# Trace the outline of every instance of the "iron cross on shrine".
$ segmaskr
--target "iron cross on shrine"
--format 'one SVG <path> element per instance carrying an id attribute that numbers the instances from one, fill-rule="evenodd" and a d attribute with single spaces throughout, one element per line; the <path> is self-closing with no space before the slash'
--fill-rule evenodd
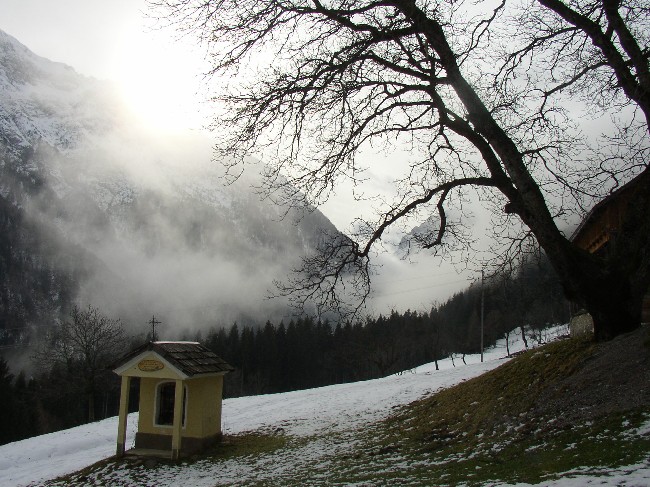
<path id="1" fill-rule="evenodd" d="M 161 324 L 163 322 L 158 321 L 155 319 L 155 315 L 152 315 L 152 319 L 148 322 L 151 326 L 151 341 L 154 342 L 156 341 L 156 335 L 155 328 L 157 324 Z"/>

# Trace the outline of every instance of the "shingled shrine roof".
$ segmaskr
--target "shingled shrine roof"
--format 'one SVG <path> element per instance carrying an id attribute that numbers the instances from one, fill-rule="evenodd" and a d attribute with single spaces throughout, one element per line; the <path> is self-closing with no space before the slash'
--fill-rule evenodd
<path id="1" fill-rule="evenodd" d="M 234 368 L 206 347 L 197 342 L 181 342 L 160 341 L 156 342 L 149 342 L 128 353 L 112 366 L 114 370 L 125 364 L 143 352 L 152 351 L 158 354 L 178 369 L 189 377 L 197 375 L 220 373 L 226 373 L 234 370 Z"/>

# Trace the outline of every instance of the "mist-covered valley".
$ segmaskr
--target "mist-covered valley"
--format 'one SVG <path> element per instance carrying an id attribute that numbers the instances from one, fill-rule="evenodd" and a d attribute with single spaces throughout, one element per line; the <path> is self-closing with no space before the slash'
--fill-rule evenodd
<path id="1" fill-rule="evenodd" d="M 58 344 L 56 334 L 47 335 L 60 323 L 70 321 L 75 306 L 122 321 L 127 337 L 120 337 L 118 348 L 146 339 L 151 318 L 156 317 L 158 339 L 199 339 L 238 369 L 225 380 L 226 395 L 271 393 L 381 376 L 455 353 L 468 354 L 477 349 L 478 311 L 476 287 L 444 304 L 433 302 L 445 286 L 466 287 L 470 280 L 447 268 L 441 269 L 429 256 L 414 256 L 404 241 L 387 234 L 382 241 L 386 253 L 373 255 L 372 295 L 357 322 L 319 321 L 307 315 L 290 322 L 293 311 L 283 298 L 266 299 L 276 280 L 283 280 L 327 237 L 339 231 L 318 209 L 285 206 L 259 192 L 264 164 L 247 158 L 244 172 L 233 179 L 213 156 L 213 140 L 201 133 L 172 134 L 150 130 L 133 117 L 109 84 L 78 75 L 71 67 L 36 56 L 16 40 L 0 31 L 0 358 L 0 374 L 7 378 L 11 412 L 4 442 L 69 426 L 116 413 L 119 391 L 115 376 L 104 369 L 116 353 L 111 348 L 92 383 L 80 383 L 76 374 L 90 369 L 83 360 L 55 361 L 44 352 Z M 519 324 L 487 305 L 486 338 L 493 341 Z M 495 287 L 488 300 L 495 307 L 508 307 L 505 289 Z M 530 313 L 529 323 L 546 323 L 550 317 L 547 295 L 543 294 L 545 313 Z M 474 227 L 476 222 L 463 214 L 465 226 Z M 424 224 L 412 232 L 427 230 Z"/>
<path id="2" fill-rule="evenodd" d="M 174 338 L 184 331 L 195 331 L 201 327 L 284 317 L 291 311 L 282 299 L 266 299 L 275 279 L 283 279 L 326 234 L 337 230 L 319 210 L 298 210 L 265 201 L 255 189 L 261 164 L 252 160 L 238 180 L 226 179 L 223 166 L 212 160 L 211 139 L 204 134 L 164 135 L 146 130 L 124 107 L 108 83 L 81 76 L 70 67 L 38 57 L 12 37 L 0 31 L 0 328 L 3 332 L 1 345 L 17 345 L 65 318 L 74 304 L 98 306 L 107 315 L 120 318 L 131 332 L 144 331 L 152 315 L 162 322 L 160 332 L 164 338 Z"/>

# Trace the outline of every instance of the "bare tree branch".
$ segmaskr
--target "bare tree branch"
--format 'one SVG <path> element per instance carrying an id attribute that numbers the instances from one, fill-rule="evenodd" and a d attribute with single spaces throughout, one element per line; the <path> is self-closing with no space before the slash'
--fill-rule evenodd
<path id="1" fill-rule="evenodd" d="M 450 230 L 463 222 L 450 222 L 450 194 L 468 187 L 479 188 L 514 234 L 506 233 L 506 252 L 524 250 L 532 240 L 544 249 L 569 295 L 590 305 L 604 338 L 636 325 L 636 291 L 650 280 L 648 269 L 631 269 L 618 254 L 605 259 L 587 254 L 570 242 L 558 226 L 564 216 L 583 207 L 583 197 L 601 194 L 599 186 L 650 172 L 640 156 L 647 153 L 650 88 L 648 81 L 648 11 L 641 0 L 614 1 L 606 0 L 525 0 L 513 6 L 503 0 L 492 3 L 485 13 L 465 2 L 402 0 L 371 1 L 336 0 L 151 0 L 152 7 L 163 9 L 163 17 L 206 40 L 213 55 L 213 76 L 224 81 L 217 99 L 222 109 L 213 128 L 219 137 L 218 153 L 237 162 L 254 153 L 269 166 L 262 191 L 299 204 L 319 205 L 346 179 L 360 186 L 365 168 L 358 156 L 370 147 L 409 146 L 410 161 L 397 173 L 394 196 L 384 200 L 375 220 L 358 220 L 356 235 L 333 235 L 279 292 L 292 296 L 300 306 L 315 301 L 318 310 L 347 306 L 357 311 L 369 295 L 372 270 L 368 261 L 386 233 L 400 222 L 423 216 L 438 227 L 413 239 L 424 249 L 435 249 L 450 238 Z M 578 125 L 565 103 L 585 99 L 607 112 L 612 105 L 641 110 L 645 119 L 620 124 L 610 158 L 584 156 L 589 141 L 573 128 Z M 602 289 L 619 285 L 621 305 L 604 309 Z M 639 244 L 632 247 L 643 256 L 647 236 L 630 225 L 627 235 Z M 626 317 L 616 330 L 606 323 L 615 308 Z M 650 211 L 648 199 L 639 196 L 638 204 Z M 646 227 L 636 214 L 638 229 Z M 639 179 L 645 186 L 650 176 Z"/>

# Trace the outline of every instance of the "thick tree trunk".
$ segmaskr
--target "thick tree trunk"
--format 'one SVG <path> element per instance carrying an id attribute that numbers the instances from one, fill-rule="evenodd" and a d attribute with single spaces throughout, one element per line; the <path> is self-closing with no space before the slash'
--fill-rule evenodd
<path id="1" fill-rule="evenodd" d="M 628 302 L 616 302 L 612 300 L 603 300 L 602 302 L 592 304 L 588 309 L 594 321 L 594 337 L 596 341 L 604 341 L 609 340 L 620 334 L 631 332 L 640 326 L 641 306 L 641 301 L 628 300 Z"/>
<path id="2" fill-rule="evenodd" d="M 650 171 L 646 170 L 636 182 L 629 200 L 626 206 L 623 221 L 609 245 L 608 251 L 603 260 L 603 267 L 609 272 L 598 290 L 591 290 L 590 296 L 585 296 L 585 304 L 594 321 L 595 337 L 597 341 L 608 340 L 619 334 L 630 332 L 640 326 L 643 298 L 647 291 L 650 277 Z"/>
<path id="3" fill-rule="evenodd" d="M 635 291 L 644 283 L 647 290 L 650 240 L 650 170 L 646 169 L 638 185 L 634 199 L 629 203 L 625 220 L 611 257 L 606 259 L 590 255 L 567 240 L 558 228 L 540 188 L 526 165 L 520 148 L 495 119 L 473 87 L 463 76 L 457 62 L 458 58 L 448 43 L 442 26 L 411 2 L 397 4 L 406 17 L 421 29 L 437 52 L 451 85 L 466 109 L 472 129 L 453 128 L 476 146 L 482 155 L 495 185 L 509 200 L 504 210 L 508 213 L 516 213 L 533 233 L 554 267 L 568 297 L 584 304 L 594 319 L 596 340 L 606 340 L 640 326 L 641 295 Z M 632 97 L 642 108 L 643 103 Z"/>
<path id="4" fill-rule="evenodd" d="M 612 278 L 603 281 L 594 283 L 586 283 L 590 291 L 586 294 L 585 305 L 587 311 L 591 314 L 594 324 L 594 337 L 596 341 L 604 341 L 609 340 L 620 334 L 631 332 L 640 326 L 641 320 L 641 310 L 643 294 L 631 288 L 628 280 L 624 277 Z M 600 289 L 594 289 L 597 285 Z"/>
<path id="5" fill-rule="evenodd" d="M 632 269 L 614 265 L 609 261 L 589 254 L 579 249 L 575 249 L 573 265 L 560 271 L 556 266 L 568 298 L 584 307 L 591 314 L 594 324 L 594 340 L 599 341 L 607 341 L 618 335 L 632 331 L 640 326 L 643 295 L 647 286 L 643 277 L 645 271 L 639 270 L 640 276 Z"/>
<path id="6" fill-rule="evenodd" d="M 561 246 L 544 245 L 544 237 L 537 236 L 557 273 L 567 298 L 585 308 L 594 320 L 594 338 L 598 341 L 609 340 L 620 334 L 629 332 L 640 326 L 643 295 L 647 287 L 647 273 L 643 265 L 636 267 L 621 261 L 621 254 L 602 257 L 590 254 L 567 241 Z M 647 250 L 637 249 L 642 255 Z"/>
<path id="7" fill-rule="evenodd" d="M 650 170 L 646 169 L 630 190 L 627 203 L 622 206 L 623 220 L 618 228 L 608 228 L 611 238 L 601 255 L 591 255 L 567 241 L 562 245 L 554 246 L 552 237 L 547 243 L 544 233 L 535 233 L 550 259 L 560 278 L 568 298 L 581 304 L 591 315 L 594 321 L 594 334 L 597 341 L 609 340 L 620 334 L 629 332 L 640 326 L 643 297 L 648 290 L 650 279 Z"/>

